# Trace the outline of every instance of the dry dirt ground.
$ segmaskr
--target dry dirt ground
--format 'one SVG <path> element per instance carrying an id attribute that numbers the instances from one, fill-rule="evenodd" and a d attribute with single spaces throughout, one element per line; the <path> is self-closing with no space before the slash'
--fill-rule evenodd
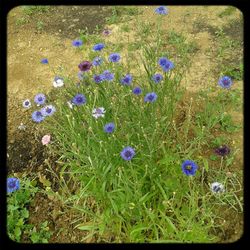
<path id="1" fill-rule="evenodd" d="M 77 66 L 82 59 L 71 45 L 72 41 L 79 37 L 79 30 L 88 27 L 90 34 L 98 24 L 101 32 L 105 26 L 112 30 L 112 36 L 104 38 L 108 41 L 112 41 L 113 37 L 119 36 L 119 25 L 105 25 L 105 17 L 112 15 L 107 7 L 70 6 L 66 7 L 61 6 L 51 8 L 49 12 L 34 14 L 27 23 L 17 24 L 23 15 L 20 7 L 13 9 L 8 15 L 8 43 L 7 74 L 8 78 L 7 89 L 8 146 L 7 165 L 9 173 L 14 173 L 18 176 L 36 171 L 44 171 L 44 161 L 48 156 L 41 143 L 41 134 L 37 128 L 27 116 L 28 111 L 24 111 L 22 107 L 22 101 L 28 98 L 33 99 L 34 95 L 40 92 L 47 94 L 53 89 L 52 82 L 55 75 L 48 65 L 39 64 L 42 58 L 49 58 L 49 64 L 53 66 L 56 72 L 60 72 L 60 67 L 63 66 L 64 71 L 77 76 L 78 70 Z M 237 10 L 230 15 L 221 18 L 217 16 L 227 7 L 209 6 L 170 6 L 168 18 L 164 25 L 165 31 L 173 29 L 177 32 L 182 32 L 191 41 L 195 41 L 198 46 L 198 51 L 192 60 L 190 70 L 186 75 L 182 83 L 189 92 L 196 92 L 200 89 L 216 83 L 219 78 L 213 73 L 216 58 L 215 49 L 214 32 L 220 27 L 225 27 L 232 20 L 238 20 L 241 25 L 242 13 Z M 61 205 L 49 200 L 39 194 L 34 201 L 30 209 L 30 222 L 34 224 L 48 220 L 54 234 L 49 242 L 79 242 L 84 235 L 83 232 L 75 231 L 69 223 L 74 217 L 74 213 L 66 213 Z M 224 241 L 229 241 L 239 238 L 239 233 L 242 229 L 242 221 L 237 221 L 235 228 L 231 230 L 232 224 L 228 226 L 230 233 Z M 140 19 L 150 22 L 155 22 L 152 6 L 141 6 L 142 12 Z M 240 148 L 237 157 L 240 162 L 239 166 L 242 167 L 243 141 L 243 134 L 241 130 L 235 137 L 235 147 Z M 242 39 L 243 26 L 228 27 L 228 34 L 236 39 Z M 235 81 L 233 88 L 243 90 L 243 81 Z M 242 113 L 236 113 L 234 118 L 238 123 L 243 120 Z M 26 125 L 26 130 L 19 130 L 18 126 L 22 123 Z M 59 229 L 66 226 L 68 230 L 67 234 Z M 43 28 L 39 30 L 38 19 L 42 22 Z M 60 212 L 61 216 L 55 216 Z M 68 214 L 73 217 L 68 218 Z"/>

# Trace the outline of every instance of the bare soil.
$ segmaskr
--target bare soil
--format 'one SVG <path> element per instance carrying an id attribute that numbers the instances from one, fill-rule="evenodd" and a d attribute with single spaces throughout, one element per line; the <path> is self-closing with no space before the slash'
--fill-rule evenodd
<path id="1" fill-rule="evenodd" d="M 60 68 L 63 64 L 64 71 L 76 77 L 78 70 L 77 66 L 82 59 L 71 45 L 72 40 L 79 38 L 79 30 L 83 30 L 87 27 L 90 33 L 94 31 L 97 24 L 101 31 L 107 26 L 104 18 L 111 15 L 109 7 L 89 6 L 53 6 L 47 13 L 37 13 L 29 17 L 28 22 L 17 26 L 18 20 L 24 16 L 20 7 L 13 9 L 8 16 L 8 83 L 7 87 L 8 123 L 8 151 L 7 164 L 9 173 L 24 173 L 41 172 L 49 179 L 54 180 L 45 170 L 46 166 L 45 161 L 48 157 L 47 152 L 41 142 L 42 132 L 36 124 L 31 121 L 27 115 L 29 111 L 23 110 L 22 101 L 28 98 L 31 99 L 39 92 L 47 94 L 53 89 L 52 82 L 56 74 L 47 65 L 40 65 L 41 58 L 48 58 L 56 73 L 60 74 Z M 215 42 L 215 32 L 220 27 L 225 27 L 224 32 L 233 39 L 242 41 L 243 30 L 241 13 L 237 10 L 230 15 L 219 19 L 218 15 L 227 7 L 211 6 L 174 6 L 169 8 L 170 12 L 165 24 L 166 31 L 172 29 L 178 32 L 183 32 L 188 39 L 197 43 L 199 49 L 191 62 L 190 71 L 186 73 L 185 77 L 182 83 L 193 95 L 202 88 L 206 88 L 217 83 L 218 75 L 214 74 L 214 65 L 216 65 Z M 70 223 L 74 218 L 74 213 L 63 208 L 59 201 L 50 200 L 38 193 L 30 207 L 30 223 L 39 224 L 46 220 L 50 222 L 51 231 L 55 232 L 49 242 L 80 242 L 85 233 L 75 229 Z M 242 218 L 234 217 L 228 218 L 225 232 L 221 234 L 221 241 L 228 242 L 236 240 L 242 235 Z M 236 157 L 238 161 L 237 167 L 240 171 L 243 166 L 243 130 L 233 135 L 234 147 L 240 149 Z M 142 6 L 143 12 L 140 18 L 154 23 L 153 7 Z M 111 25 L 113 37 L 119 37 L 119 25 Z M 237 112 L 232 115 L 236 121 L 241 123 L 244 114 Z M 233 88 L 243 90 L 243 81 L 235 81 Z M 42 30 L 37 28 L 37 21 L 43 22 Z M 21 122 L 26 126 L 25 130 L 17 129 Z M 112 41 L 112 35 L 106 41 Z M 60 229 L 67 228 L 67 232 Z M 90 242 L 95 240 L 89 239 Z"/>

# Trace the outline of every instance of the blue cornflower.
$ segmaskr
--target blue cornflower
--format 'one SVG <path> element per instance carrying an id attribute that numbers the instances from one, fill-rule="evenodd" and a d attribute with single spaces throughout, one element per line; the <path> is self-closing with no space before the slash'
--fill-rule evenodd
<path id="1" fill-rule="evenodd" d="M 165 66 L 169 60 L 165 57 L 161 57 L 158 62 L 161 67 Z"/>
<path id="2" fill-rule="evenodd" d="M 94 44 L 93 49 L 95 51 L 100 51 L 106 46 L 102 43 L 100 43 L 95 45 Z"/>
<path id="3" fill-rule="evenodd" d="M 120 154 L 123 159 L 128 161 L 132 159 L 133 158 L 135 154 L 135 150 L 131 147 L 128 146 L 126 147 L 122 150 Z"/>
<path id="4" fill-rule="evenodd" d="M 48 105 L 44 107 L 41 109 L 41 112 L 44 117 L 45 116 L 49 116 L 53 115 L 53 114 L 56 110 L 54 106 L 52 105 Z"/>
<path id="5" fill-rule="evenodd" d="M 142 91 L 140 87 L 135 87 L 132 92 L 136 95 L 142 94 L 141 93 Z"/>
<path id="6" fill-rule="evenodd" d="M 160 74 L 155 74 L 152 78 L 155 83 L 158 83 L 163 80 L 163 76 Z"/>
<path id="7" fill-rule="evenodd" d="M 78 47 L 82 46 L 83 44 L 82 40 L 74 40 L 72 43 L 73 46 Z"/>
<path id="8" fill-rule="evenodd" d="M 109 123 L 105 125 L 104 128 L 104 132 L 108 133 L 112 133 L 113 132 L 115 128 L 115 124 L 113 123 Z"/>
<path id="9" fill-rule="evenodd" d="M 223 88 L 230 88 L 233 83 L 232 79 L 228 76 L 223 76 L 219 79 L 218 84 Z"/>
<path id="10" fill-rule="evenodd" d="M 132 75 L 128 74 L 126 76 L 121 79 L 121 83 L 124 85 L 130 85 L 132 81 Z"/>
<path id="11" fill-rule="evenodd" d="M 114 79 L 114 74 L 112 74 L 109 70 L 105 70 L 102 74 L 102 75 L 104 79 L 104 80 L 111 81 Z"/>
<path id="12" fill-rule="evenodd" d="M 151 93 L 146 94 L 145 98 L 144 96 L 144 101 L 147 102 L 152 102 L 156 101 L 157 97 L 157 94 L 153 92 Z"/>
<path id="13" fill-rule="evenodd" d="M 45 58 L 41 60 L 41 63 L 44 64 L 48 64 L 48 60 L 49 59 Z"/>
<path id="14" fill-rule="evenodd" d="M 19 189 L 20 187 L 20 182 L 18 178 L 7 178 L 7 192 L 10 193 L 15 191 Z"/>
<path id="15" fill-rule="evenodd" d="M 103 60 L 103 59 L 99 57 L 95 57 L 93 60 L 92 64 L 95 66 L 98 66 L 102 64 Z"/>
<path id="16" fill-rule="evenodd" d="M 168 10 L 165 6 L 161 6 L 155 9 L 155 13 L 162 15 L 164 15 L 168 14 Z"/>
<path id="17" fill-rule="evenodd" d="M 43 105 L 45 102 L 46 98 L 44 94 L 38 93 L 40 94 L 37 94 L 34 98 L 35 103 L 40 104 L 38 105 Z"/>
<path id="18" fill-rule="evenodd" d="M 86 103 L 86 97 L 82 94 L 78 94 L 74 96 L 72 100 L 72 103 L 79 106 L 80 105 L 82 105 Z"/>
<path id="19" fill-rule="evenodd" d="M 103 81 L 104 79 L 103 75 L 101 74 L 99 75 L 94 75 L 93 78 L 96 83 L 99 83 Z"/>
<path id="20" fill-rule="evenodd" d="M 39 123 L 44 120 L 45 117 L 43 116 L 41 111 L 34 111 L 32 114 L 32 120 L 35 122 Z"/>
<path id="21" fill-rule="evenodd" d="M 161 67 L 164 72 L 166 72 L 173 68 L 174 68 L 174 66 L 173 62 L 172 62 L 168 60 L 167 60 L 166 64 L 162 66 Z"/>
<path id="22" fill-rule="evenodd" d="M 183 173 L 188 176 L 192 176 L 195 175 L 196 171 L 197 171 L 198 167 L 195 162 L 194 162 L 190 160 L 185 160 L 182 164 L 181 168 L 182 168 Z"/>
<path id="23" fill-rule="evenodd" d="M 119 54 L 117 53 L 112 53 L 111 55 L 110 53 L 109 60 L 111 62 L 118 62 L 120 59 L 121 58 Z"/>

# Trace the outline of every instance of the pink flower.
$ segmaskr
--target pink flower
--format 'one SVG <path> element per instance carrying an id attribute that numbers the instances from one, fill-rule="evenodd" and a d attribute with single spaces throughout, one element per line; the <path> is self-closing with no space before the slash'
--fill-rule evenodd
<path id="1" fill-rule="evenodd" d="M 42 138 L 42 143 L 43 145 L 47 145 L 50 141 L 51 137 L 50 135 L 44 135 Z"/>

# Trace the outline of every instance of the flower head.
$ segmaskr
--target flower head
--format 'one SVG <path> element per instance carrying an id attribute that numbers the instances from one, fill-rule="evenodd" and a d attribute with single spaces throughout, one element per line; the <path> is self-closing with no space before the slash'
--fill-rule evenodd
<path id="1" fill-rule="evenodd" d="M 100 51 L 106 46 L 102 43 L 100 43 L 95 45 L 94 44 L 93 49 L 95 51 Z"/>
<path id="2" fill-rule="evenodd" d="M 38 93 L 40 94 L 37 94 L 34 98 L 35 103 L 40 104 L 38 105 L 43 105 L 45 102 L 46 98 L 44 94 Z"/>
<path id="3" fill-rule="evenodd" d="M 29 99 L 27 99 L 23 101 L 23 107 L 27 109 L 29 109 L 31 107 L 31 103 Z"/>
<path id="4" fill-rule="evenodd" d="M 86 99 L 85 95 L 82 94 L 78 94 L 74 96 L 72 100 L 72 103 L 78 106 L 82 105 L 86 103 Z"/>
<path id="5" fill-rule="evenodd" d="M 153 92 L 151 93 L 146 94 L 146 96 L 144 98 L 144 102 L 152 102 L 156 101 L 157 97 L 157 94 Z"/>
<path id="6" fill-rule="evenodd" d="M 112 133 L 113 132 L 115 128 L 115 124 L 113 123 L 109 123 L 105 125 L 104 128 L 104 132 L 108 133 Z"/>
<path id="7" fill-rule="evenodd" d="M 141 93 L 142 91 L 140 87 L 136 87 L 131 91 L 136 95 L 142 94 Z"/>
<path id="8" fill-rule="evenodd" d="M 112 74 L 109 70 L 105 70 L 102 74 L 104 80 L 111 81 L 114 79 L 114 74 Z"/>
<path id="9" fill-rule="evenodd" d="M 26 127 L 22 122 L 18 127 L 19 130 L 25 130 L 26 128 Z"/>
<path id="10" fill-rule="evenodd" d="M 103 60 L 103 59 L 99 57 L 95 57 L 93 60 L 92 64 L 95 66 L 100 66 L 102 64 Z"/>
<path id="11" fill-rule="evenodd" d="M 194 162 L 190 160 L 185 160 L 182 164 L 181 168 L 182 168 L 183 173 L 187 175 L 187 176 L 191 176 L 195 175 L 196 171 L 197 171 L 198 167 L 195 162 Z"/>
<path id="12" fill-rule="evenodd" d="M 218 82 L 219 85 L 223 88 L 228 88 L 226 89 L 230 88 L 233 83 L 232 79 L 231 78 L 227 76 L 224 76 L 220 78 Z"/>
<path id="13" fill-rule="evenodd" d="M 54 78 L 53 85 L 55 88 L 62 87 L 64 84 L 63 78 L 62 78 L 58 76 L 57 76 Z"/>
<path id="14" fill-rule="evenodd" d="M 111 30 L 107 29 L 106 29 L 101 33 L 106 36 L 107 36 L 111 34 L 112 33 Z"/>
<path id="15" fill-rule="evenodd" d="M 99 83 L 103 81 L 104 79 L 103 75 L 101 74 L 99 75 L 94 75 L 93 78 L 96 83 Z"/>
<path id="16" fill-rule="evenodd" d="M 41 109 L 41 112 L 44 117 L 45 116 L 49 116 L 53 115 L 53 114 L 56 110 L 54 106 L 52 105 L 48 105 L 44 107 Z"/>
<path id="17" fill-rule="evenodd" d="M 41 141 L 43 145 L 47 145 L 50 141 L 51 137 L 50 135 L 45 135 L 43 136 Z"/>
<path id="18" fill-rule="evenodd" d="M 152 78 L 155 83 L 158 83 L 163 80 L 163 76 L 160 74 L 155 74 Z"/>
<path id="19" fill-rule="evenodd" d="M 72 43 L 73 46 L 78 47 L 82 46 L 83 44 L 82 40 L 74 40 Z"/>
<path id="20" fill-rule="evenodd" d="M 40 62 L 43 64 L 48 64 L 48 59 L 47 58 L 43 58 Z"/>
<path id="21" fill-rule="evenodd" d="M 122 150 L 120 154 L 123 159 L 128 161 L 132 159 L 133 158 L 135 154 L 135 150 L 131 147 L 128 146 L 126 147 Z"/>
<path id="22" fill-rule="evenodd" d="M 18 178 L 7 178 L 7 192 L 10 193 L 15 191 L 19 189 L 20 187 L 20 182 Z"/>
<path id="23" fill-rule="evenodd" d="M 104 117 L 106 115 L 104 115 L 106 111 L 105 110 L 103 107 L 98 107 L 100 108 L 94 108 L 92 111 L 92 116 L 96 118 L 96 119 L 100 117 Z"/>
<path id="24" fill-rule="evenodd" d="M 217 155 L 224 156 L 228 155 L 230 152 L 230 148 L 228 146 L 224 145 L 222 146 L 221 146 L 215 149 L 215 152 Z"/>
<path id="25" fill-rule="evenodd" d="M 41 111 L 34 111 L 32 114 L 32 120 L 35 122 L 39 123 L 44 120 L 45 117 L 43 116 Z"/>
<path id="26" fill-rule="evenodd" d="M 119 54 L 117 53 L 112 53 L 111 55 L 110 53 L 109 60 L 111 62 L 118 62 L 120 59 L 121 58 Z"/>
<path id="27" fill-rule="evenodd" d="M 164 65 L 161 66 L 161 67 L 164 72 L 167 72 L 173 68 L 174 68 L 174 66 L 173 62 L 172 62 L 168 60 L 167 61 Z"/>
<path id="28" fill-rule="evenodd" d="M 212 192 L 215 193 L 221 193 L 225 191 L 224 185 L 218 182 L 215 182 L 211 184 L 210 187 Z"/>
<path id="29" fill-rule="evenodd" d="M 85 72 L 90 70 L 91 66 L 92 68 L 92 63 L 88 61 L 85 61 L 81 62 L 78 66 L 78 67 L 80 70 L 81 71 Z"/>
<path id="30" fill-rule="evenodd" d="M 155 9 L 155 13 L 159 14 L 160 15 L 164 15 L 168 14 L 168 10 L 165 6 L 161 6 Z"/>
<path id="31" fill-rule="evenodd" d="M 124 85 L 130 85 L 132 81 L 132 75 L 128 74 L 126 76 L 121 79 L 121 83 Z"/>

